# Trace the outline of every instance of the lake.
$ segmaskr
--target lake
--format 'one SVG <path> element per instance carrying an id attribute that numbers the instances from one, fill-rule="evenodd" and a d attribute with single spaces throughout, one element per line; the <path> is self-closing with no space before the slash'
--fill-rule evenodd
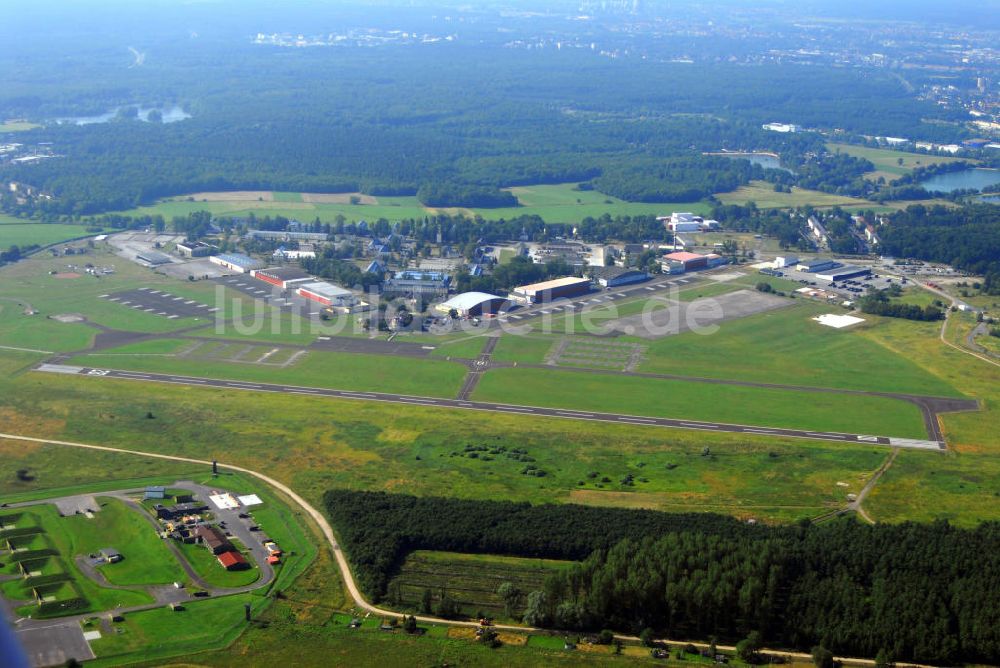
<path id="1" fill-rule="evenodd" d="M 972 168 L 959 171 L 940 174 L 918 183 L 928 191 L 949 193 L 958 190 L 972 189 L 980 190 L 988 186 L 1000 183 L 1000 170 L 977 168 Z"/>
<path id="2" fill-rule="evenodd" d="M 754 164 L 759 165 L 766 169 L 779 169 L 791 173 L 795 173 L 791 170 L 781 166 L 779 158 L 773 155 L 765 153 L 719 153 L 711 154 L 736 159 L 745 159 Z"/>
<path id="3" fill-rule="evenodd" d="M 111 122 L 117 115 L 120 107 L 99 115 L 56 118 L 55 122 L 62 124 L 89 125 Z M 184 111 L 180 106 L 176 105 L 160 109 L 164 123 L 176 122 L 192 118 L 191 114 Z M 158 108 L 138 106 L 139 120 L 148 121 L 149 114 Z"/>

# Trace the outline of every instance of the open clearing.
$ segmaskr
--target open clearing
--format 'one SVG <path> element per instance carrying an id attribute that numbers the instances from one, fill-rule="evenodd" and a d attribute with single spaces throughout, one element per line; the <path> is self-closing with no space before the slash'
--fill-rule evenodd
<path id="1" fill-rule="evenodd" d="M 979 161 L 963 158 L 922 154 L 879 148 L 872 148 L 848 144 L 830 143 L 826 145 L 829 151 L 842 153 L 859 158 L 867 159 L 875 165 L 876 171 L 866 174 L 866 178 L 875 179 L 882 175 L 889 181 L 911 172 L 917 167 L 960 162 L 975 163 Z"/>
<path id="2" fill-rule="evenodd" d="M 504 613 L 504 601 L 496 591 L 503 582 L 511 582 L 521 592 L 530 592 L 542 589 L 545 578 L 549 573 L 571 567 L 572 562 L 540 559 L 418 550 L 407 555 L 398 573 L 390 582 L 387 589 L 390 601 L 404 609 L 420 612 L 421 603 L 425 590 L 431 590 L 432 604 L 436 606 L 442 592 L 458 603 L 468 616 L 481 611 L 494 618 L 510 619 Z M 518 617 L 523 607 L 523 600 L 514 609 L 514 621 L 519 621 Z"/>
<path id="3" fill-rule="evenodd" d="M 724 204 L 735 204 L 744 205 L 752 201 L 760 208 L 764 209 L 779 208 L 791 208 L 809 205 L 816 207 L 850 206 L 857 207 L 874 206 L 872 202 L 858 198 L 842 196 L 794 187 L 791 193 L 783 193 L 775 192 L 773 184 L 763 181 L 751 181 L 749 184 L 729 193 L 720 193 L 715 196 Z"/>
<path id="4" fill-rule="evenodd" d="M 44 246 L 82 237 L 96 235 L 98 231 L 89 231 L 82 225 L 50 223 L 31 223 L 6 221 L 8 223 L 0 225 L 0 249 L 5 250 L 13 245 L 22 246 L 35 245 Z"/>

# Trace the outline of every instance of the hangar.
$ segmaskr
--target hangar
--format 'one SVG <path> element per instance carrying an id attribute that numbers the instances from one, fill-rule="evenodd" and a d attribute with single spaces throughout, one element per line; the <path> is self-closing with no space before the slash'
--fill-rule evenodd
<path id="1" fill-rule="evenodd" d="M 210 262 L 240 273 L 246 273 L 265 267 L 264 263 L 242 254 L 232 253 L 227 253 L 218 255 L 210 256 Z"/>
<path id="2" fill-rule="evenodd" d="M 300 296 L 326 306 L 341 307 L 349 307 L 354 305 L 357 301 L 351 292 L 343 288 L 324 281 L 300 283 L 296 292 Z"/>
<path id="3" fill-rule="evenodd" d="M 157 266 L 171 263 L 172 259 L 165 254 L 154 251 L 143 251 L 136 254 L 136 258 L 140 261 L 152 266 Z"/>
<path id="4" fill-rule="evenodd" d="M 289 289 L 302 283 L 311 282 L 316 281 L 313 277 L 300 269 L 292 267 L 274 267 L 276 268 L 260 269 L 254 270 L 250 272 L 253 277 L 260 280 L 283 289 Z"/>
<path id="5" fill-rule="evenodd" d="M 871 268 L 848 265 L 816 273 L 817 279 L 836 282 L 862 276 L 866 276 L 871 274 Z"/>
<path id="6" fill-rule="evenodd" d="M 463 317 L 497 313 L 507 301 L 505 298 L 492 294 L 480 292 L 466 292 L 454 296 L 434 307 L 437 311 L 447 314 L 453 310 Z"/>
<path id="7" fill-rule="evenodd" d="M 517 287 L 510 292 L 510 299 L 525 304 L 531 304 L 550 301 L 557 298 L 573 297 L 585 294 L 591 290 L 591 279 L 570 276 Z"/>
<path id="8" fill-rule="evenodd" d="M 665 259 L 682 263 L 686 271 L 689 271 L 707 268 L 709 260 L 707 256 L 688 252 L 676 252 L 665 255 Z"/>
<path id="9" fill-rule="evenodd" d="M 647 272 L 636 269 L 613 266 L 606 267 L 595 267 L 592 272 L 594 278 L 602 287 L 616 287 L 640 282 L 649 280 L 650 276 Z"/>

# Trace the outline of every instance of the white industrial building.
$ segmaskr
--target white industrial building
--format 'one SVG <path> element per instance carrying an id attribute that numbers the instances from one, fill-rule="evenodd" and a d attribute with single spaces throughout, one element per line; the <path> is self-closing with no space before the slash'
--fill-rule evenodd
<path id="1" fill-rule="evenodd" d="M 454 310 L 459 316 L 464 317 L 496 313 L 502 309 L 503 304 L 507 302 L 505 298 L 488 293 L 472 291 L 458 294 L 435 306 L 435 310 L 448 315 Z"/>
<path id="2" fill-rule="evenodd" d="M 240 273 L 248 273 L 254 270 L 264 268 L 265 264 L 248 256 L 234 253 L 227 253 L 209 257 L 211 262 L 233 271 Z"/>

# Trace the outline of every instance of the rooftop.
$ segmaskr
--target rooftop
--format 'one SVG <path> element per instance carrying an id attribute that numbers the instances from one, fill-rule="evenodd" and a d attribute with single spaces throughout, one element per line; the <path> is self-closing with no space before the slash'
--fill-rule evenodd
<path id="1" fill-rule="evenodd" d="M 701 259 L 704 259 L 705 256 L 699 254 L 682 251 L 671 253 L 664 256 L 668 259 L 684 262 Z"/>
<path id="2" fill-rule="evenodd" d="M 310 274 L 296 267 L 273 267 L 270 268 L 258 270 L 257 274 L 262 274 L 275 279 L 284 280 L 294 280 L 298 279 L 311 278 Z"/>
<path id="3" fill-rule="evenodd" d="M 487 301 L 504 298 L 488 293 L 474 291 L 457 294 L 441 304 L 440 307 L 446 309 L 467 310 Z"/>
<path id="4" fill-rule="evenodd" d="M 342 297 L 350 295 L 350 291 L 330 283 L 323 281 L 317 281 L 315 282 L 303 283 L 298 286 L 300 290 L 307 291 L 325 297 Z"/>
<path id="5" fill-rule="evenodd" d="M 537 292 L 565 286 L 576 285 L 582 283 L 590 283 L 589 279 L 572 276 L 568 276 L 528 285 L 516 287 L 515 290 L 521 292 Z"/>

